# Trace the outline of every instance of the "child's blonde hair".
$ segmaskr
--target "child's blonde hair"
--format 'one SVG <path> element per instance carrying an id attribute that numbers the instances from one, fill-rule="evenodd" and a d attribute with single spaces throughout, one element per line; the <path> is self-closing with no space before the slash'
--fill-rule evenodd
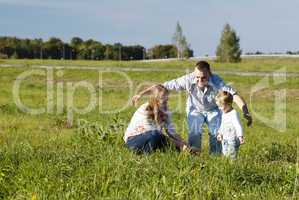
<path id="1" fill-rule="evenodd" d="M 232 106 L 233 101 L 233 97 L 229 92 L 225 91 L 221 91 L 217 94 L 216 99 L 216 101 L 218 105 L 228 105 Z"/>

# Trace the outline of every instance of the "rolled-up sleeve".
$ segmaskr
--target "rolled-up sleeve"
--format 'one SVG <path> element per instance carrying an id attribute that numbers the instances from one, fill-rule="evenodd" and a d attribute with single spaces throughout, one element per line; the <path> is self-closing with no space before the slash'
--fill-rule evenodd
<path id="1" fill-rule="evenodd" d="M 214 85 L 218 90 L 222 90 L 228 92 L 232 95 L 235 95 L 237 92 L 234 88 L 226 84 L 225 83 L 218 75 L 213 75 L 212 77 L 212 81 Z"/>
<path id="2" fill-rule="evenodd" d="M 163 85 L 163 86 L 169 90 L 174 90 L 178 91 L 182 90 L 186 90 L 188 82 L 190 81 L 189 78 L 190 80 L 190 75 L 184 75 L 186 76 L 179 77 L 179 78 L 164 82 Z"/>

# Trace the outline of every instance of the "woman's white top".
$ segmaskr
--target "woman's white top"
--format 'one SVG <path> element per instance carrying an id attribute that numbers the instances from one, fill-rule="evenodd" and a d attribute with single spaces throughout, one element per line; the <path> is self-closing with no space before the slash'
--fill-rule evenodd
<path id="1" fill-rule="evenodd" d="M 154 121 L 148 118 L 148 112 L 146 109 L 149 103 L 145 103 L 138 108 L 134 114 L 126 130 L 124 137 L 123 137 L 126 143 L 129 137 L 138 135 L 146 132 L 155 130 L 162 131 L 162 128 L 167 128 L 169 134 L 174 134 L 175 132 L 174 126 L 171 121 L 171 115 L 168 111 L 167 113 L 168 115 L 168 119 L 164 126 L 160 127 L 158 127 Z"/>

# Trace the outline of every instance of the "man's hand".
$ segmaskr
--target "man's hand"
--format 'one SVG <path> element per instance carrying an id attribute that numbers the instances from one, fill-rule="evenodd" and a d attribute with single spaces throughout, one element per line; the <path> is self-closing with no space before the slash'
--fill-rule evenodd
<path id="1" fill-rule="evenodd" d="M 247 120 L 247 126 L 251 126 L 252 124 L 252 118 L 249 112 L 246 104 L 244 105 L 243 105 L 242 109 L 244 118 Z"/>
<path id="2" fill-rule="evenodd" d="M 141 95 L 134 95 L 131 100 L 132 104 L 135 106 L 136 106 L 138 102 L 141 97 Z"/>
<path id="3" fill-rule="evenodd" d="M 243 115 L 244 117 L 247 121 L 247 125 L 249 128 L 252 124 L 252 118 L 250 114 L 249 113 L 245 114 L 245 112 Z"/>

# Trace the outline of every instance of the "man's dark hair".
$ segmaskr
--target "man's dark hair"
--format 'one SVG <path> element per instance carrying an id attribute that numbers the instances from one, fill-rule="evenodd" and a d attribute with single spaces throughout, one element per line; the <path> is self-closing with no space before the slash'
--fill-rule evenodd
<path id="1" fill-rule="evenodd" d="M 210 68 L 210 66 L 208 62 L 204 61 L 198 61 L 196 64 L 196 68 L 200 71 L 206 70 L 209 74 L 210 75 L 212 75 Z"/>

